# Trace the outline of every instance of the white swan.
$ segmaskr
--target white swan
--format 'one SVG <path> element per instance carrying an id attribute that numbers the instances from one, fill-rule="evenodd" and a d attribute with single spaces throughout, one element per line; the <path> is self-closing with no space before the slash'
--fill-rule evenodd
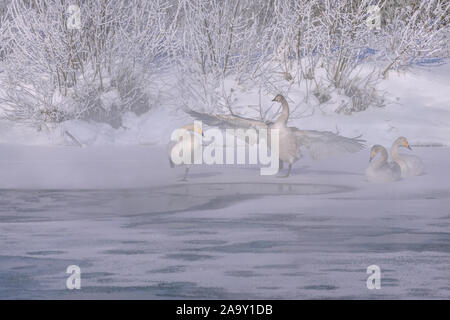
<path id="1" fill-rule="evenodd" d="M 416 176 L 420 175 L 424 173 L 425 169 L 424 165 L 422 161 L 419 157 L 412 155 L 408 155 L 399 153 L 398 150 L 399 147 L 405 147 L 412 150 L 406 138 L 404 137 L 398 137 L 394 142 L 391 149 L 391 155 L 394 161 L 399 165 L 401 169 L 401 173 L 402 177 L 407 177 Z"/>
<path id="2" fill-rule="evenodd" d="M 283 162 L 287 162 L 289 165 L 287 173 L 285 177 L 289 176 L 292 166 L 302 155 L 300 151 L 302 147 L 306 148 L 313 159 L 318 159 L 327 156 L 342 153 L 349 153 L 356 152 L 364 148 L 363 140 L 355 138 L 347 138 L 330 132 L 310 130 L 300 130 L 294 127 L 288 127 L 287 123 L 289 116 L 289 106 L 285 98 L 279 93 L 272 101 L 279 102 L 282 106 L 282 110 L 281 114 L 275 122 L 265 122 L 238 116 L 233 114 L 229 115 L 211 114 L 203 113 L 191 110 L 184 110 L 195 118 L 200 120 L 211 126 L 216 126 L 224 128 L 243 128 L 266 129 L 270 135 L 271 129 L 279 129 L 279 149 L 280 171 L 283 167 Z M 268 141 L 272 141 L 269 136 Z"/>
<path id="3" fill-rule="evenodd" d="M 186 150 L 190 149 L 191 158 L 189 164 L 183 163 L 179 164 L 179 166 L 185 166 L 185 174 L 182 181 L 187 181 L 187 176 L 189 171 L 190 165 L 194 163 L 194 155 L 197 150 L 201 150 L 202 142 L 202 138 L 203 134 L 201 126 L 194 124 L 190 124 L 180 128 L 185 130 L 179 130 L 178 141 L 170 141 L 168 145 L 169 163 L 172 169 L 177 166 L 172 160 L 173 152 L 177 152 L 174 150 Z M 187 133 L 190 139 L 185 139 L 184 136 Z"/>
<path id="4" fill-rule="evenodd" d="M 370 161 L 371 163 L 365 172 L 367 178 L 369 182 L 383 182 L 396 181 L 401 179 L 401 169 L 399 165 L 395 162 L 388 162 L 388 155 L 387 151 L 383 146 L 379 145 L 375 145 L 371 148 L 370 157 Z M 379 152 L 380 156 L 376 161 L 372 161 Z"/>

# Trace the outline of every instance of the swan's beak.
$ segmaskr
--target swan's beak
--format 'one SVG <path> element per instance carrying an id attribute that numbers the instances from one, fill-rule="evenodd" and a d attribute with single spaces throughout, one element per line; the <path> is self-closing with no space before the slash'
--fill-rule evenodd
<path id="1" fill-rule="evenodd" d="M 413 150 L 412 149 L 408 143 L 406 141 L 405 145 L 409 150 Z"/>
<path id="2" fill-rule="evenodd" d="M 369 161 L 370 163 L 373 159 L 375 155 L 371 153 L 370 156 Z"/>

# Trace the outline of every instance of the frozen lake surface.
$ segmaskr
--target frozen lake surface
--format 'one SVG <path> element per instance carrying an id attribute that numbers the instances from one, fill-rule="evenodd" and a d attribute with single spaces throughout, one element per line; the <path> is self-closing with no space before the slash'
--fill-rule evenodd
<path id="1" fill-rule="evenodd" d="M 413 153 L 421 156 L 427 167 L 427 174 L 393 183 L 373 185 L 366 182 L 363 173 L 369 157 L 367 149 L 359 154 L 317 162 L 302 160 L 295 165 L 291 178 L 261 177 L 258 168 L 221 166 L 195 167 L 188 182 L 177 181 L 183 173 L 182 167 L 170 171 L 163 151 L 157 147 L 100 149 L 1 147 L 0 161 L 0 299 L 30 298 L 83 299 L 97 298 L 126 299 L 248 299 L 271 298 L 297 299 L 336 298 L 449 299 L 450 292 L 450 148 L 416 148 Z M 81 269 L 81 290 L 66 290 L 66 267 L 77 264 Z M 375 264 L 381 268 L 381 290 L 368 290 L 366 267 Z"/>

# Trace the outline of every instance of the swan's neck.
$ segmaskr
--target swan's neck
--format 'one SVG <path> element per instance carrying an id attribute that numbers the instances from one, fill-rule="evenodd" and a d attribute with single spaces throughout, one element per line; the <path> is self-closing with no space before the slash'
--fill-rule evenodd
<path id="1" fill-rule="evenodd" d="M 401 159 L 400 158 L 398 151 L 398 144 L 396 143 L 394 143 L 391 149 L 391 153 L 392 159 L 397 160 Z"/>
<path id="2" fill-rule="evenodd" d="M 388 159 L 388 155 L 386 149 L 382 148 L 381 150 L 378 150 L 379 157 L 372 163 L 371 167 L 375 169 L 377 169 L 381 167 L 386 163 Z"/>
<path id="3" fill-rule="evenodd" d="M 381 167 L 385 164 L 387 160 L 387 156 L 386 155 L 382 153 L 378 159 L 374 161 L 371 165 L 372 168 L 377 169 Z"/>
<path id="4" fill-rule="evenodd" d="M 281 123 L 286 124 L 289 116 L 289 107 L 287 102 L 284 98 L 281 102 L 282 107 L 282 111 L 280 116 L 279 117 L 276 121 L 276 123 Z"/>

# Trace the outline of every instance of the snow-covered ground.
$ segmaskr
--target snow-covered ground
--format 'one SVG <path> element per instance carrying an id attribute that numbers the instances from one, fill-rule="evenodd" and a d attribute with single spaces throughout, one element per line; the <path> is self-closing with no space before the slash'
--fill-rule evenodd
<path id="1" fill-rule="evenodd" d="M 280 86 L 287 97 L 293 114 L 290 118 L 289 125 L 304 129 L 324 130 L 336 132 L 351 137 L 362 135 L 369 145 L 378 143 L 388 146 L 400 135 L 407 137 L 411 145 L 440 146 L 450 146 L 450 63 L 444 62 L 436 65 L 415 66 L 406 71 L 392 71 L 387 79 L 378 84 L 378 94 L 384 96 L 384 108 L 371 107 L 367 110 L 349 115 L 335 113 L 343 97 L 335 94 L 329 102 L 319 105 L 313 96 L 308 103 L 304 103 L 305 89 L 301 87 L 280 81 Z M 78 145 L 63 132 L 67 131 L 85 146 L 138 145 L 166 145 L 172 131 L 192 121 L 190 117 L 180 109 L 183 104 L 174 92 L 174 98 L 169 102 L 163 101 L 148 112 L 138 117 L 132 113 L 125 114 L 123 118 L 123 127 L 114 130 L 110 125 L 91 122 L 70 120 L 58 125 L 43 126 L 38 132 L 37 128 L 0 120 L 0 144 L 13 144 L 47 146 L 56 145 Z M 261 104 L 264 110 L 270 109 L 269 115 L 277 112 L 279 106 L 271 102 L 276 92 L 260 92 L 257 87 L 240 86 L 230 80 L 227 83 L 227 90 L 233 89 L 235 99 L 233 103 L 236 112 L 249 117 L 257 117 L 259 111 L 254 110 L 261 97 Z M 174 83 L 175 79 L 169 76 L 167 81 Z M 193 106 L 201 111 L 201 107 Z"/>
<path id="2" fill-rule="evenodd" d="M 272 176 L 260 176 L 257 167 L 211 166 L 195 166 L 188 182 L 180 182 L 183 168 L 169 169 L 164 149 L 158 146 L 136 147 L 96 147 L 78 148 L 9 146 L 0 148 L 0 298 L 55 298 L 59 299 L 86 298 L 290 298 L 450 298 L 450 148 L 415 148 L 412 152 L 422 157 L 427 167 L 426 175 L 386 184 L 368 184 L 363 174 L 368 162 L 368 151 L 317 162 L 306 159 L 298 162 L 291 177 L 283 179 Z M 73 264 L 81 267 L 81 290 L 66 290 L 66 267 Z M 366 268 L 374 264 L 381 268 L 381 290 L 368 290 Z"/>

